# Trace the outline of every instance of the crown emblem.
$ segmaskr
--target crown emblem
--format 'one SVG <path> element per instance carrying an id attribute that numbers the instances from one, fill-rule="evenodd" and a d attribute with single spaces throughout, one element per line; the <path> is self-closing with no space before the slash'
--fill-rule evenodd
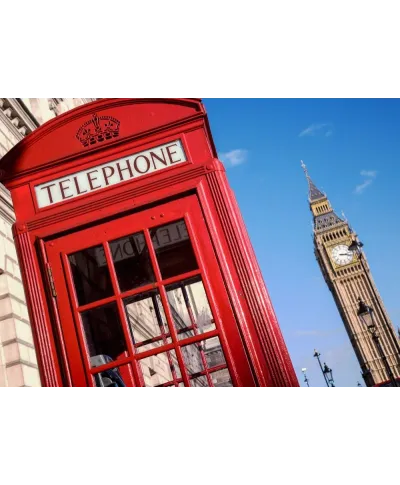
<path id="1" fill-rule="evenodd" d="M 120 121 L 110 116 L 99 116 L 95 113 L 90 121 L 85 122 L 79 130 L 76 136 L 78 140 L 82 143 L 84 147 L 87 147 L 119 136 Z"/>

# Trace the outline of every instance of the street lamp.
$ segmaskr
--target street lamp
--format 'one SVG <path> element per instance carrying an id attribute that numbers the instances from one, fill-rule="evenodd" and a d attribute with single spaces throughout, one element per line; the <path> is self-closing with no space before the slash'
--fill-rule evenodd
<path id="1" fill-rule="evenodd" d="M 359 318 L 360 318 L 362 322 L 368 329 L 373 335 L 377 330 L 376 325 L 374 320 L 374 316 L 373 309 L 365 304 L 361 299 L 361 298 L 358 299 L 359 307 L 357 314 Z"/>
<path id="2" fill-rule="evenodd" d="M 325 362 L 323 368 L 320 358 L 321 354 L 316 350 L 315 349 L 314 356 L 316 358 L 317 358 L 319 364 L 325 380 L 327 387 L 335 387 L 333 379 L 332 369 L 329 368 Z"/>
<path id="3" fill-rule="evenodd" d="M 366 268 L 364 264 L 363 254 L 361 250 L 364 246 L 362 242 L 354 240 L 347 249 L 352 252 L 357 256 L 360 263 L 364 271 L 367 272 Z M 372 283 L 371 288 L 374 298 L 375 303 L 380 308 L 380 312 L 384 319 L 387 327 L 390 331 L 391 326 L 387 319 L 386 314 L 383 308 L 377 295 L 373 284 Z M 389 332 L 391 337 L 393 337 L 393 340 L 398 353 L 397 358 L 400 359 L 400 347 L 399 342 L 395 335 L 392 334 L 392 332 Z M 399 330 L 399 339 L 400 337 L 400 328 Z"/>
<path id="4" fill-rule="evenodd" d="M 335 387 L 332 369 L 329 368 L 325 362 L 324 364 L 324 368 L 323 370 L 324 376 L 325 374 L 330 385 L 330 387 Z"/>
<path id="5" fill-rule="evenodd" d="M 397 382 L 395 379 L 381 344 L 379 335 L 374 316 L 374 310 L 363 302 L 361 298 L 358 299 L 359 307 L 357 314 L 361 321 L 371 334 L 372 335 L 372 339 L 377 347 L 378 353 L 384 364 L 387 373 L 389 377 L 393 387 L 397 387 Z"/>
<path id="6" fill-rule="evenodd" d="M 352 252 L 356 252 L 363 247 L 364 247 L 364 244 L 362 242 L 354 240 L 348 248 L 348 250 Z"/>
<path id="7" fill-rule="evenodd" d="M 302 371 L 304 375 L 304 381 L 307 385 L 307 387 L 310 387 L 309 382 L 309 380 L 306 374 L 307 368 L 303 368 Z"/>

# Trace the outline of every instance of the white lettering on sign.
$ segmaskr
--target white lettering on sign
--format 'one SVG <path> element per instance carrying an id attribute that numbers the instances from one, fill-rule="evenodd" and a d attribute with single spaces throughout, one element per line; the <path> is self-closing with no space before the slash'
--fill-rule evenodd
<path id="1" fill-rule="evenodd" d="M 39 208 L 43 208 L 68 200 L 111 186 L 119 184 L 131 179 L 140 177 L 175 165 L 187 161 L 181 141 L 179 140 L 160 146 L 96 167 L 91 168 L 35 187 L 35 191 Z"/>
<path id="2" fill-rule="evenodd" d="M 138 233 L 131 236 L 127 236 L 116 241 L 109 243 L 114 264 L 134 257 L 138 257 L 146 246 L 145 238 L 143 233 Z M 189 239 L 189 237 L 184 220 L 159 228 L 152 236 L 153 245 L 156 250 L 176 244 Z M 96 248 L 95 254 L 98 266 L 101 267 L 106 266 L 106 259 L 103 247 Z"/>

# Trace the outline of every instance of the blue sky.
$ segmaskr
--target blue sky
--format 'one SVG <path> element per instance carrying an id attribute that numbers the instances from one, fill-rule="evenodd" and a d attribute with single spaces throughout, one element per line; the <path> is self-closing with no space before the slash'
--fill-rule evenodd
<path id="1" fill-rule="evenodd" d="M 316 387 L 325 385 L 321 372 L 313 356 L 314 348 L 318 349 L 322 357 L 333 370 L 337 386 L 352 387 L 359 381 L 364 385 L 358 364 L 332 297 L 323 279 L 313 253 L 312 231 L 306 180 L 299 161 L 304 160 L 316 185 L 327 194 L 338 215 L 343 211 L 362 242 L 378 287 L 395 327 L 400 326 L 400 285 L 397 278 L 400 273 L 400 258 L 396 250 L 400 233 L 400 190 L 398 186 L 400 171 L 400 100 L 363 99 L 204 99 L 217 149 L 227 166 L 227 173 L 241 209 L 294 365 L 303 386 L 301 368 L 307 367 L 311 386 Z"/>

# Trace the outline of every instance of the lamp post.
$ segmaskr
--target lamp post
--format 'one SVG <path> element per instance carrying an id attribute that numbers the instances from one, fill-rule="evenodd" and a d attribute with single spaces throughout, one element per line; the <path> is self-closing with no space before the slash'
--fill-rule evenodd
<path id="1" fill-rule="evenodd" d="M 319 364 L 325 380 L 327 387 L 335 387 L 333 377 L 332 369 L 329 368 L 325 362 L 323 367 L 320 358 L 321 354 L 316 350 L 315 349 L 314 356 L 316 358 L 317 358 Z"/>
<path id="2" fill-rule="evenodd" d="M 307 385 L 307 387 L 310 387 L 309 382 L 309 380 L 306 374 L 307 368 L 303 368 L 302 370 L 304 377 L 304 381 Z"/>
<path id="3" fill-rule="evenodd" d="M 367 272 L 364 263 L 363 254 L 361 250 L 365 245 L 360 241 L 354 240 L 348 248 L 349 251 L 357 255 L 359 261 L 364 271 Z M 387 320 L 385 312 L 381 305 L 380 301 L 373 285 L 371 287 L 376 305 L 378 306 L 388 328 L 390 330 L 390 324 Z M 398 341 L 395 335 L 394 336 L 391 332 L 389 333 L 393 336 L 393 340 L 398 353 L 397 358 L 400 359 L 400 346 Z M 400 328 L 399 330 L 399 340 L 400 338 Z"/>
<path id="4" fill-rule="evenodd" d="M 397 382 L 395 379 L 381 344 L 379 335 L 377 327 L 375 322 L 374 315 L 374 310 L 363 302 L 361 298 L 358 299 L 359 304 L 359 308 L 357 314 L 360 319 L 364 325 L 372 335 L 372 339 L 377 347 L 378 353 L 384 364 L 387 373 L 391 381 L 392 387 L 397 387 Z"/>

